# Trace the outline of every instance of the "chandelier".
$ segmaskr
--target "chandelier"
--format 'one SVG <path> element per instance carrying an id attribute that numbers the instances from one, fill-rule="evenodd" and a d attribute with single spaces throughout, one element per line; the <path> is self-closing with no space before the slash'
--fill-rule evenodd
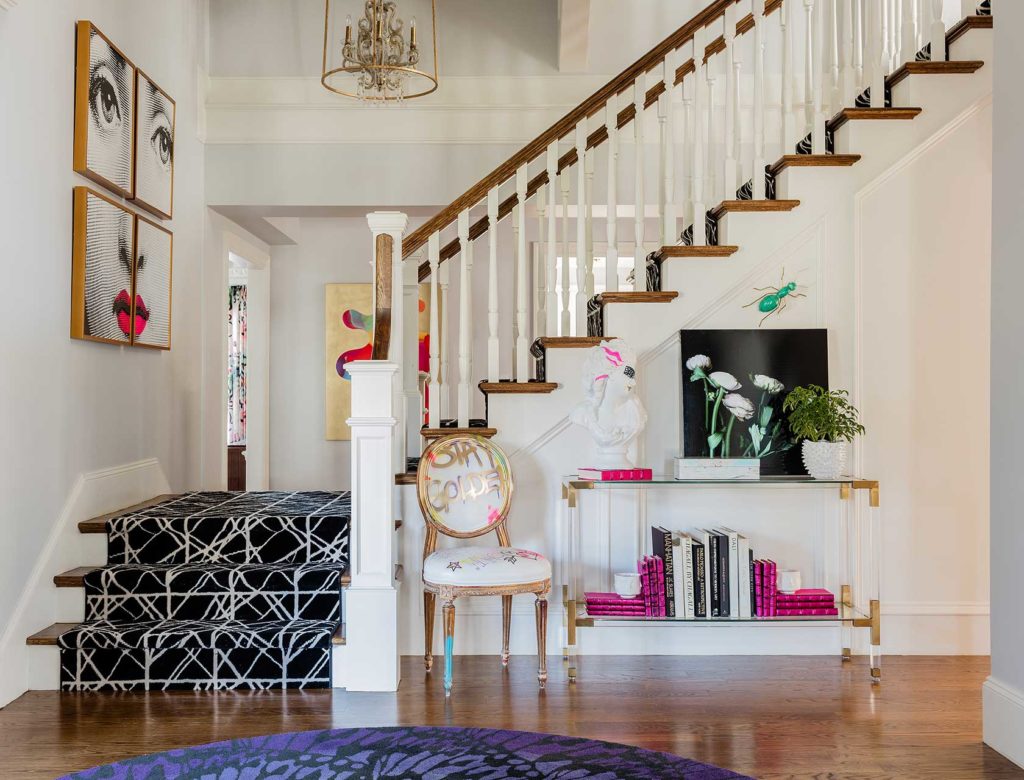
<path id="1" fill-rule="evenodd" d="M 437 89 L 436 0 L 403 0 L 406 7 L 420 5 L 425 11 L 429 2 L 430 28 L 425 51 L 415 16 L 409 18 L 408 31 L 398 9 L 398 0 L 365 0 L 362 14 L 354 24 L 351 14 L 346 16 L 342 25 L 334 17 L 342 12 L 336 7 L 345 4 L 345 0 L 326 0 L 323 60 L 321 84 L 330 91 L 369 102 L 397 102 L 430 94 Z"/>

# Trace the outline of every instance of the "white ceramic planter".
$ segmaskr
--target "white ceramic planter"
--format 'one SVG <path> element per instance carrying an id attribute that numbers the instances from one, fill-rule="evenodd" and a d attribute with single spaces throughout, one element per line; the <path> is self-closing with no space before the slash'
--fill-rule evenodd
<path id="1" fill-rule="evenodd" d="M 836 479 L 843 475 L 846 464 L 848 446 L 847 442 L 833 442 L 821 441 L 817 442 L 805 440 L 802 445 L 802 457 L 805 468 L 812 477 L 818 479 Z"/>

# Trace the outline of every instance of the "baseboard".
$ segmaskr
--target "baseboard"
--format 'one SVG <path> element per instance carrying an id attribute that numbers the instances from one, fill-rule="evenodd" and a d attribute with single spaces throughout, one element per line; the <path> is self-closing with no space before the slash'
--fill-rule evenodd
<path id="1" fill-rule="evenodd" d="M 1024 767 L 1024 741 L 1021 737 L 1024 733 L 1024 692 L 1007 685 L 990 676 L 983 685 L 983 739 L 986 744 L 1019 766 Z"/>
<path id="2" fill-rule="evenodd" d="M 54 523 L 41 553 L 20 595 L 12 616 L 0 640 L 0 657 L 5 661 L 0 667 L 0 708 L 28 690 L 58 688 L 59 670 L 52 649 L 26 646 L 25 641 L 28 636 L 53 623 L 81 619 L 81 613 L 61 612 L 71 608 L 61 600 L 52 579 L 54 575 L 79 565 L 102 564 L 105 560 L 105 541 L 98 535 L 90 537 L 81 535 L 76 526 L 81 521 L 170 492 L 169 483 L 158 460 L 153 458 L 81 474 L 72 485 L 59 516 Z M 46 523 L 48 518 L 32 518 L 35 522 Z"/>

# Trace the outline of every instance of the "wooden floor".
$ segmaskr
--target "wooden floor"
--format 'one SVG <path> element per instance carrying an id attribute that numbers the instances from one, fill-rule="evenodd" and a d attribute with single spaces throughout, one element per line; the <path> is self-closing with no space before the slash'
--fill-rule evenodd
<path id="1" fill-rule="evenodd" d="M 623 742 L 687 756 L 761 778 L 936 778 L 947 780 L 987 778 L 1024 778 L 1024 772 L 981 743 L 981 685 L 989 671 L 987 657 L 886 658 L 882 685 L 871 687 L 862 658 L 843 666 L 836 658 L 583 657 L 579 684 L 568 686 L 560 660 L 552 658 L 552 678 L 546 691 L 537 691 L 531 657 L 513 657 L 509 672 L 503 673 L 496 658 L 470 657 L 455 660 L 456 691 L 446 704 L 439 675 L 426 677 L 417 658 L 404 659 L 402 687 L 397 695 L 326 691 L 253 693 L 89 694 L 28 693 L 0 712 L 0 778 L 47 778 L 133 755 L 236 737 L 318 728 L 415 724 L 494 727 L 556 733 Z"/>

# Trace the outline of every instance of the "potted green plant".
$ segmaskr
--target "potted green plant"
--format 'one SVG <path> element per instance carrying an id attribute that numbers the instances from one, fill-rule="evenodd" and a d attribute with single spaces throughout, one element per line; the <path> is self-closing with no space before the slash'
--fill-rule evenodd
<path id="1" fill-rule="evenodd" d="M 787 412 L 790 429 L 795 437 L 802 440 L 802 456 L 805 467 L 810 475 L 817 479 L 836 479 L 841 476 L 846 464 L 848 443 L 856 436 L 865 433 L 865 427 L 860 423 L 858 410 L 849 402 L 847 390 L 829 390 L 815 385 L 794 388 L 786 397 L 783 404 L 783 411 Z"/>

